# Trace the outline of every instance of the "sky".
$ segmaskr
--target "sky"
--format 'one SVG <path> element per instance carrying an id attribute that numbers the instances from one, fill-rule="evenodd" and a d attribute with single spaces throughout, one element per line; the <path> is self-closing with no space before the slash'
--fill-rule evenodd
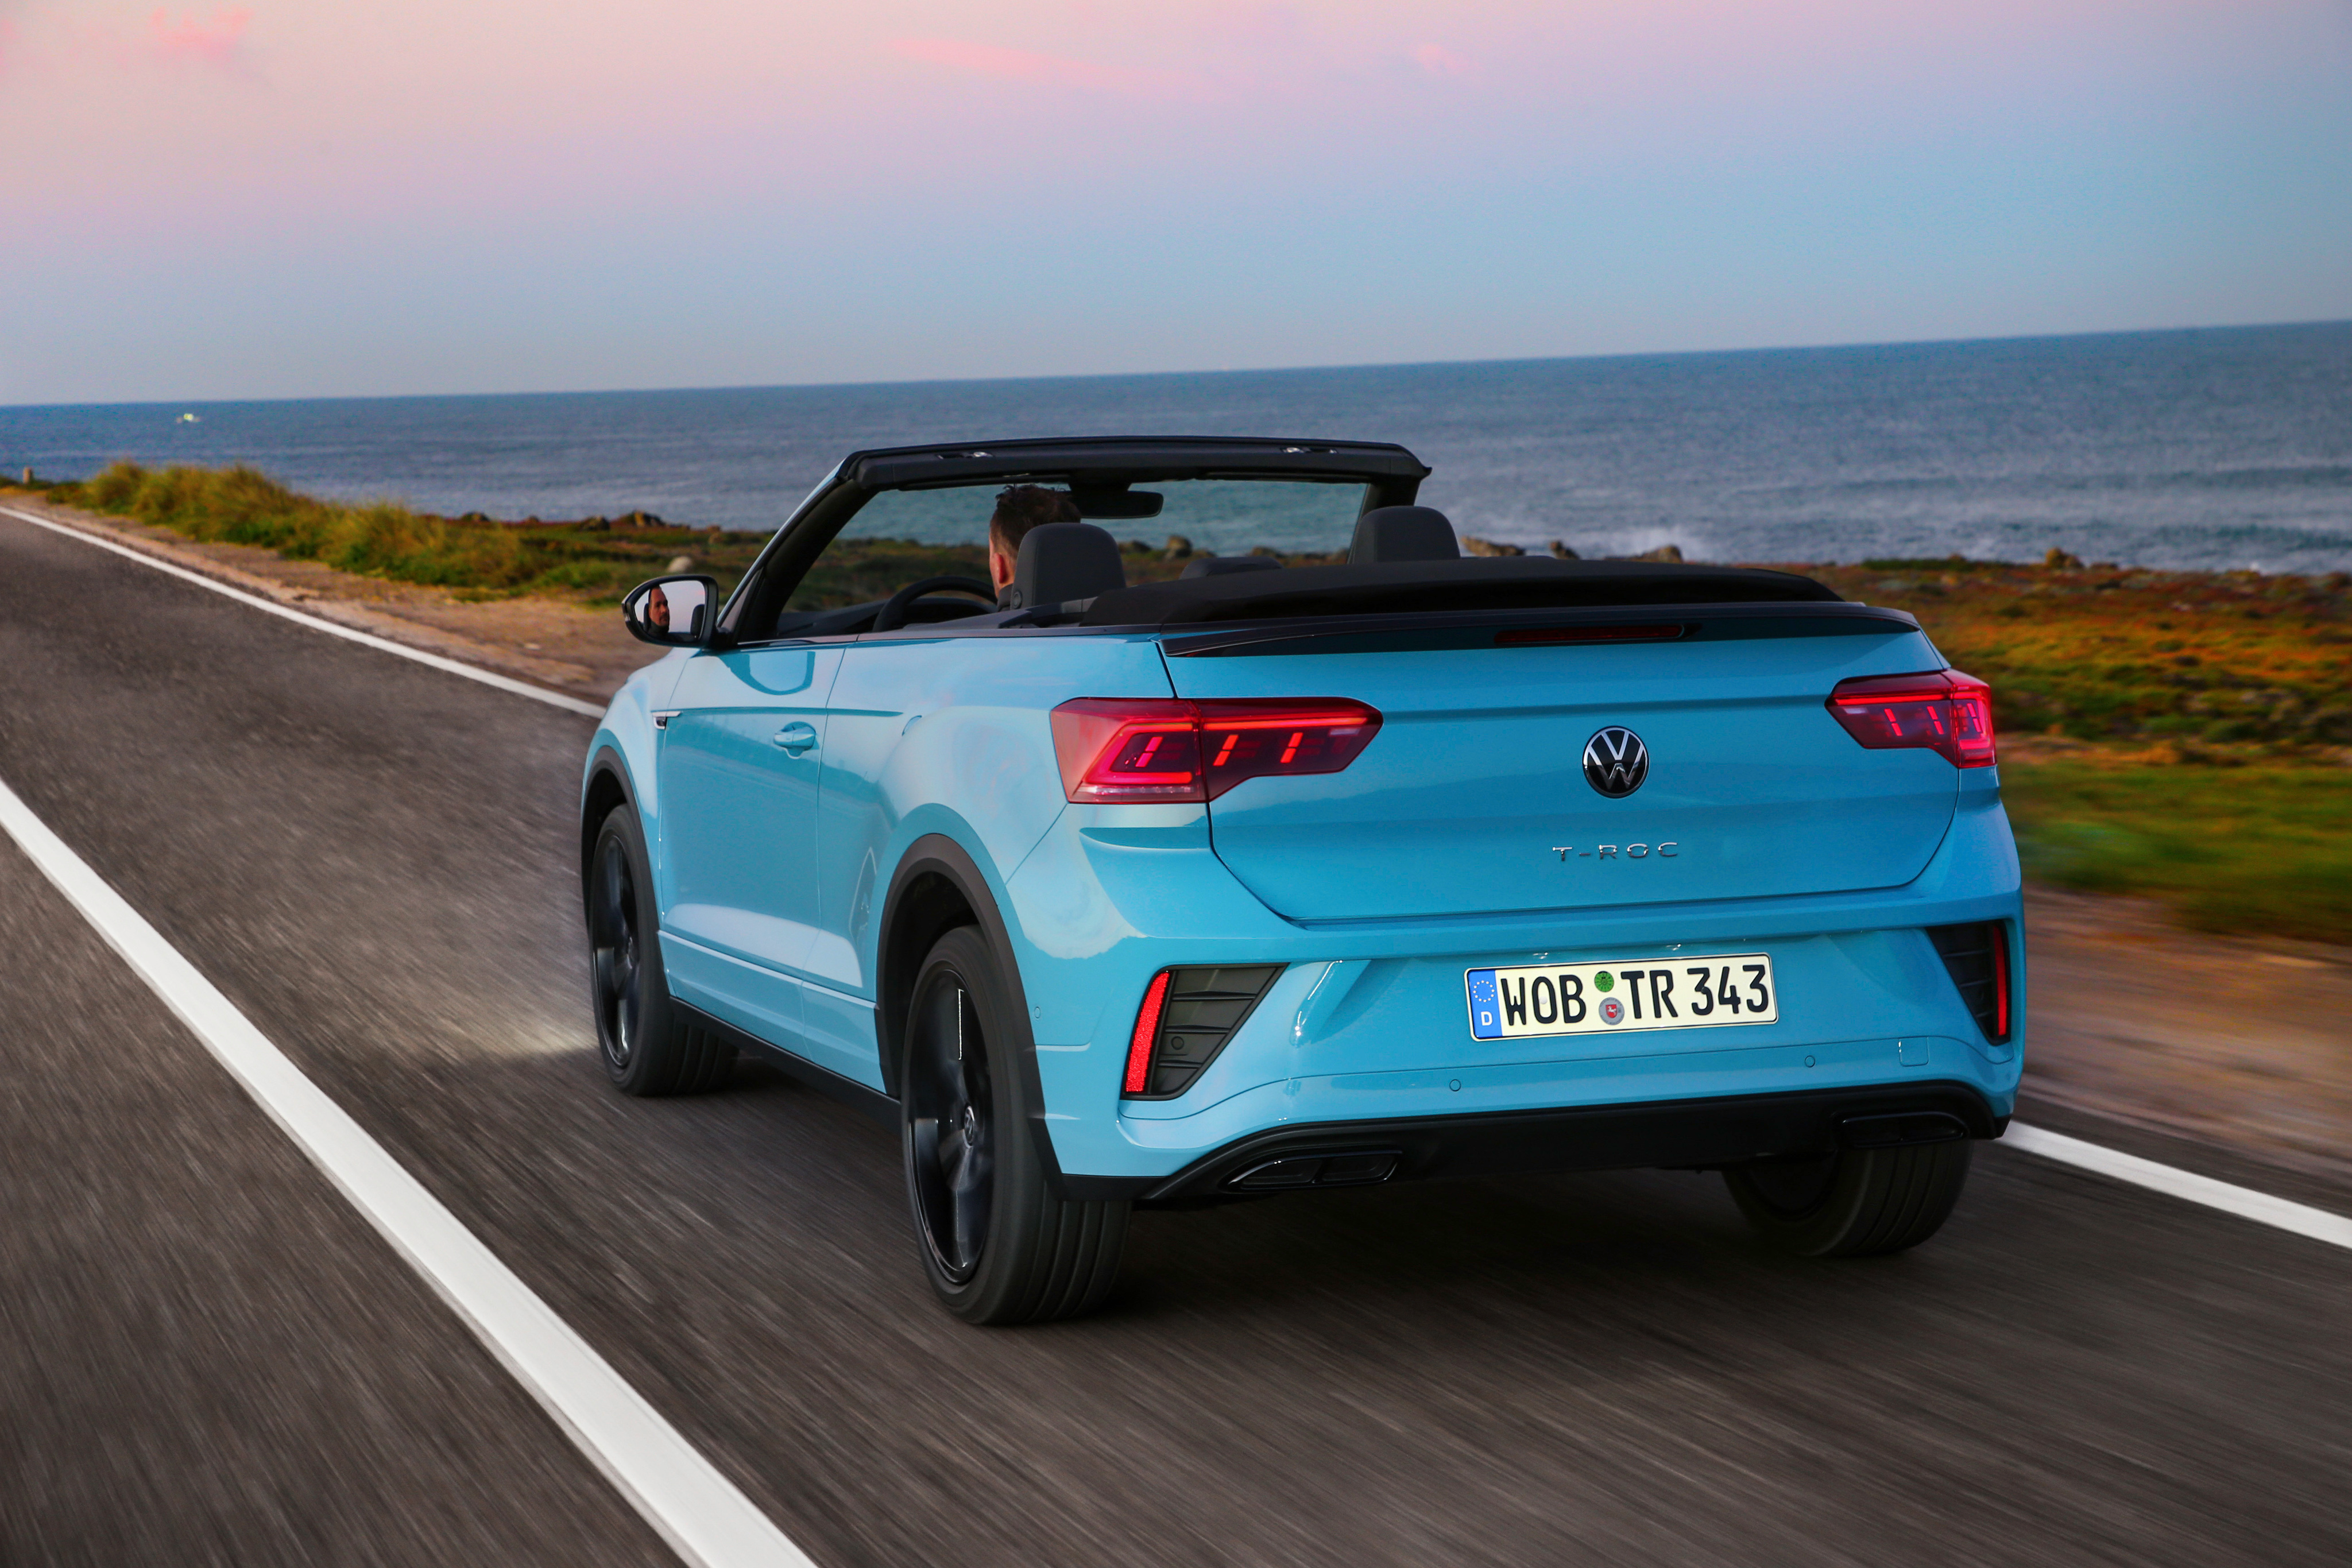
<path id="1" fill-rule="evenodd" d="M 2352 0 L 862 0 L 856 6 L 732 0 L 263 0 L 189 8 L 90 0 L 0 0 L 0 404 L 762 384 L 1489 359 L 2033 334 L 2352 318 Z"/>

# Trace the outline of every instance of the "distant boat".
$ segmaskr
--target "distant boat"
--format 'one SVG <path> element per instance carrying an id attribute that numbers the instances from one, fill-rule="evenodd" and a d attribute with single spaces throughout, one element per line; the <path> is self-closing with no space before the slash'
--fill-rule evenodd
<path id="1" fill-rule="evenodd" d="M 201 423 L 199 416 L 192 412 L 183 412 L 173 423 Z"/>

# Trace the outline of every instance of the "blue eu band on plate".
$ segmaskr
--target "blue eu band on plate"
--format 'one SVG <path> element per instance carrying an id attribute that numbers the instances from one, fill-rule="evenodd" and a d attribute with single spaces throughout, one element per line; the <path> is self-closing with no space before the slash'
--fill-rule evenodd
<path id="1" fill-rule="evenodd" d="M 1465 973 L 1471 1035 L 1479 1039 L 1504 1039 L 1651 1030 L 1768 1024 L 1778 1021 L 1778 995 L 1769 954 L 1748 953 L 1470 969 Z"/>

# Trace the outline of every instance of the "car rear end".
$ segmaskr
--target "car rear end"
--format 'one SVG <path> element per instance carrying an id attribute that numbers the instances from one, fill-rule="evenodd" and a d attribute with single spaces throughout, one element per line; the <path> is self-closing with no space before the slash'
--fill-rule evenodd
<path id="1" fill-rule="evenodd" d="M 1456 612 L 1171 630 L 1160 637 L 1172 697 L 1065 705 L 1055 735 L 1071 810 L 1049 863 L 1129 935 L 1089 956 L 1090 1065 L 1054 1060 L 1047 1071 L 1118 1112 L 1065 1115 L 1054 1140 L 1076 1185 L 1150 1200 L 1189 1200 L 1430 1176 L 1645 1166 L 1809 1169 L 1846 1151 L 1915 1149 L 1999 1135 L 2014 1101 L 2024 1018 L 2019 866 L 2000 798 L 1987 693 L 1945 662 L 1907 616 L 1839 602 L 1608 606 L 1502 615 Z"/>

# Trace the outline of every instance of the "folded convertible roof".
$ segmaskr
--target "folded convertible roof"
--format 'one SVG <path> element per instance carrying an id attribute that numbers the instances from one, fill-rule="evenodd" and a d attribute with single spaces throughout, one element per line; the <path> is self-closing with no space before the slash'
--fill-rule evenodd
<path id="1" fill-rule="evenodd" d="M 960 443 L 860 451 L 845 458 L 838 472 L 843 480 L 868 491 L 1020 481 L 1087 480 L 1099 484 L 1128 484 L 1208 478 L 1261 478 L 1365 482 L 1380 488 L 1383 504 L 1402 504 L 1432 470 L 1409 451 L 1394 444 L 1281 438 L 1130 436 Z"/>
<path id="2" fill-rule="evenodd" d="M 1811 578 L 1767 569 L 1517 557 L 1314 566 L 1147 583 L 1100 594 L 1083 612 L 1088 625 L 1171 625 L 1196 622 L 1414 612 L 1766 603 L 1843 603 L 1838 593 Z"/>

